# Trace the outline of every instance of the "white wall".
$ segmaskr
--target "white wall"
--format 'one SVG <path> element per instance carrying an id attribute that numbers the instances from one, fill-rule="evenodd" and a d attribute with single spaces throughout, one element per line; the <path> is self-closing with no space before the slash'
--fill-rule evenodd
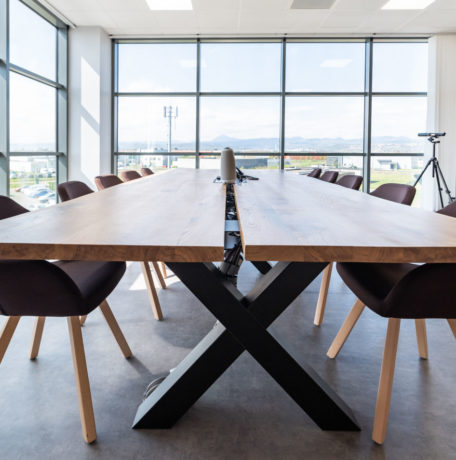
<path id="1" fill-rule="evenodd" d="M 447 132 L 446 136 L 441 138 L 441 144 L 437 147 L 441 168 L 454 197 L 456 189 L 456 33 L 446 35 L 437 35 L 430 38 L 429 43 L 429 72 L 428 95 L 428 108 L 427 127 L 428 131 Z M 429 209 L 437 209 L 441 207 L 437 201 L 435 181 L 428 172 L 423 182 L 423 206 Z M 431 144 L 427 143 L 427 157 L 429 158 L 432 152 Z M 444 205 L 449 201 L 445 198 Z"/>
<path id="2" fill-rule="evenodd" d="M 108 35 L 99 27 L 79 27 L 69 31 L 69 134 L 69 155 L 68 176 L 69 180 L 80 180 L 92 186 L 94 177 L 100 174 L 110 173 L 111 163 L 111 43 Z"/>

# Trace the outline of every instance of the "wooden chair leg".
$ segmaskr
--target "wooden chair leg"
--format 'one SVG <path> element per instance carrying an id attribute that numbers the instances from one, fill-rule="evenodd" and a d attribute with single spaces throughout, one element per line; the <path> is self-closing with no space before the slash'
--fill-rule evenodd
<path id="1" fill-rule="evenodd" d="M 8 347 L 15 330 L 20 319 L 20 316 L 9 316 L 6 321 L 4 325 L 0 334 L 0 364 L 2 361 L 5 353 Z"/>
<path id="2" fill-rule="evenodd" d="M 152 262 L 153 267 L 159 281 L 162 288 L 165 289 L 167 287 L 165 282 L 161 270 L 160 272 L 160 268 L 157 262 Z"/>
<path id="3" fill-rule="evenodd" d="M 352 330 L 358 319 L 365 307 L 365 306 L 358 298 L 341 327 L 327 352 L 327 356 L 331 358 L 335 358 L 337 356 Z"/>
<path id="4" fill-rule="evenodd" d="M 87 315 L 82 315 L 84 316 L 80 316 L 80 322 L 81 326 L 85 324 L 87 317 Z"/>
<path id="5" fill-rule="evenodd" d="M 320 288 L 319 296 L 315 313 L 314 322 L 315 326 L 320 326 L 322 323 L 324 317 L 325 309 L 327 298 L 330 282 L 333 264 L 331 261 L 324 270 Z"/>
<path id="6" fill-rule="evenodd" d="M 456 319 L 449 319 L 447 320 L 451 330 L 452 330 L 454 336 L 456 339 Z"/>
<path id="7" fill-rule="evenodd" d="M 396 357 L 400 328 L 400 319 L 394 318 L 388 319 L 388 325 L 379 383 L 376 408 L 372 438 L 377 444 L 381 444 L 385 441 L 393 382 Z"/>
<path id="8" fill-rule="evenodd" d="M 415 321 L 418 350 L 420 358 L 424 359 L 428 359 L 428 346 L 427 341 L 426 326 L 425 319 L 416 319 Z"/>
<path id="9" fill-rule="evenodd" d="M 125 358 L 131 357 L 132 353 L 130 348 L 120 328 L 110 307 L 106 300 L 104 300 L 99 307 L 107 323 L 123 354 Z"/>
<path id="10" fill-rule="evenodd" d="M 29 355 L 29 359 L 34 360 L 38 356 L 42 335 L 46 317 L 37 317 L 34 324 L 32 340 Z"/>
<path id="11" fill-rule="evenodd" d="M 166 266 L 164 262 L 160 262 L 162 270 L 163 276 L 165 278 L 167 278 L 167 271 Z"/>
<path id="12" fill-rule="evenodd" d="M 96 440 L 96 431 L 94 415 L 89 381 L 85 356 L 81 327 L 80 320 L 77 316 L 67 317 L 73 360 L 80 415 L 83 437 L 88 444 Z"/>
<path id="13" fill-rule="evenodd" d="M 161 309 L 157 293 L 155 287 L 149 264 L 148 262 L 141 262 L 141 265 L 149 297 L 151 305 L 155 319 L 159 320 L 163 320 L 163 315 Z"/>

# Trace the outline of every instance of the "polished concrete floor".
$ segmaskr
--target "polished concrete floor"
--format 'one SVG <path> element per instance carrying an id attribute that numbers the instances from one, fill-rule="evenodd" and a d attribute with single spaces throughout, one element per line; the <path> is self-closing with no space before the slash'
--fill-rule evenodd
<path id="1" fill-rule="evenodd" d="M 128 361 L 123 358 L 98 310 L 90 315 L 83 330 L 99 440 L 87 446 L 81 436 L 77 403 L 66 321 L 62 319 L 50 319 L 46 324 L 39 358 L 32 363 L 27 356 L 33 321 L 28 317 L 21 321 L 0 368 L 0 456 L 1 460 L 20 459 L 265 459 L 445 459 L 456 458 L 456 342 L 444 320 L 428 321 L 430 359 L 425 361 L 418 359 L 413 321 L 403 321 L 386 443 L 378 447 L 370 439 L 386 322 L 369 311 L 365 312 L 337 360 L 326 359 L 325 353 L 355 298 L 335 275 L 332 281 L 325 320 L 321 329 L 313 326 L 313 316 L 319 285 L 318 278 L 271 327 L 271 331 L 299 360 L 308 361 L 332 386 L 353 409 L 362 428 L 362 432 L 323 432 L 309 419 L 251 357 L 245 353 L 171 430 L 131 430 L 131 423 L 145 387 L 154 377 L 177 365 L 182 359 L 212 327 L 214 319 L 174 276 L 168 276 L 169 289 L 158 292 L 166 319 L 160 323 L 153 319 L 138 264 L 130 264 L 126 275 L 109 300 L 134 354 Z M 244 293 L 253 284 L 259 275 L 249 263 L 241 267 L 239 287 Z"/>

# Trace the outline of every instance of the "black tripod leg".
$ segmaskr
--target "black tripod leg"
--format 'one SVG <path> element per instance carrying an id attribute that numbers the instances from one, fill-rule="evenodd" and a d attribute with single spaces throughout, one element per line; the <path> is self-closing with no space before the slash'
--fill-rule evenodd
<path id="1" fill-rule="evenodd" d="M 437 181 L 439 196 L 442 209 L 444 206 L 443 202 L 442 189 L 440 181 L 439 173 L 438 172 L 438 168 L 436 164 L 436 161 L 434 161 L 433 164 L 433 171 L 435 174 L 435 176 Z"/>
<path id="2" fill-rule="evenodd" d="M 450 203 L 454 201 L 454 199 L 451 194 L 451 192 L 447 184 L 442 171 L 438 162 L 437 160 L 436 162 L 436 166 L 438 175 L 440 175 L 442 181 L 445 188 L 445 191 L 448 196 L 449 200 L 449 204 Z"/>
<path id="3" fill-rule="evenodd" d="M 414 188 L 418 184 L 421 179 L 429 166 L 432 162 L 433 162 L 432 157 L 427 163 L 423 170 L 422 171 L 419 176 L 416 180 L 414 184 Z"/>

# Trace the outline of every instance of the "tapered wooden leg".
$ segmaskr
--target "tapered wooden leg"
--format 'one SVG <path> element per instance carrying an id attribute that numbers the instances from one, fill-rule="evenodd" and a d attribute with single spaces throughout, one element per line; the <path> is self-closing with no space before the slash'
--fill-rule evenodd
<path id="1" fill-rule="evenodd" d="M 315 313 L 314 322 L 315 326 L 321 326 L 324 316 L 325 309 L 327 298 L 330 282 L 333 264 L 331 261 L 324 270 L 323 273 L 317 305 Z"/>
<path id="2" fill-rule="evenodd" d="M 151 305 L 155 319 L 159 320 L 163 320 L 163 317 L 158 297 L 155 287 L 153 279 L 148 262 L 141 262 L 141 265 L 149 297 Z"/>
<path id="3" fill-rule="evenodd" d="M 335 358 L 337 356 L 352 330 L 358 319 L 365 307 L 365 306 L 358 298 L 353 307 L 336 336 L 327 352 L 327 356 L 331 358 Z"/>
<path id="4" fill-rule="evenodd" d="M 456 338 L 456 319 L 449 319 L 447 320 L 451 330 L 452 330 L 453 333 L 455 338 Z"/>
<path id="5" fill-rule="evenodd" d="M 110 307 L 105 299 L 100 305 L 100 309 L 118 344 L 125 358 L 131 357 L 132 353 L 130 348 L 120 328 Z"/>
<path id="6" fill-rule="evenodd" d="M 42 335 L 46 317 L 37 317 L 35 321 L 33 332 L 32 340 L 29 355 L 29 359 L 34 360 L 38 356 Z"/>
<path id="7" fill-rule="evenodd" d="M 0 364 L 8 347 L 15 330 L 20 319 L 20 316 L 9 316 L 6 321 L 4 325 L 0 334 Z"/>
<path id="8" fill-rule="evenodd" d="M 428 359 L 428 346 L 427 341 L 426 326 L 425 319 L 416 319 L 415 321 L 418 350 L 420 358 L 424 359 Z"/>
<path id="9" fill-rule="evenodd" d="M 167 278 L 167 273 L 166 266 L 164 262 L 160 262 L 162 270 L 163 276 L 165 278 Z"/>
<path id="10" fill-rule="evenodd" d="M 80 322 L 81 326 L 85 324 L 87 317 L 87 315 L 82 315 L 84 316 L 80 316 Z"/>
<path id="11" fill-rule="evenodd" d="M 96 440 L 96 431 L 94 415 L 89 381 L 83 343 L 80 321 L 79 316 L 67 317 L 73 360 L 80 415 L 83 437 L 88 444 Z"/>
<path id="12" fill-rule="evenodd" d="M 388 319 L 388 325 L 382 364 L 378 390 L 376 408 L 372 438 L 377 444 L 381 444 L 385 441 L 388 419 L 393 381 L 400 327 L 400 319 L 394 318 Z"/>
<path id="13" fill-rule="evenodd" d="M 167 287 L 165 282 L 161 270 L 160 272 L 160 268 L 157 262 L 152 262 L 153 267 L 156 274 L 159 280 L 161 286 L 164 290 Z"/>

